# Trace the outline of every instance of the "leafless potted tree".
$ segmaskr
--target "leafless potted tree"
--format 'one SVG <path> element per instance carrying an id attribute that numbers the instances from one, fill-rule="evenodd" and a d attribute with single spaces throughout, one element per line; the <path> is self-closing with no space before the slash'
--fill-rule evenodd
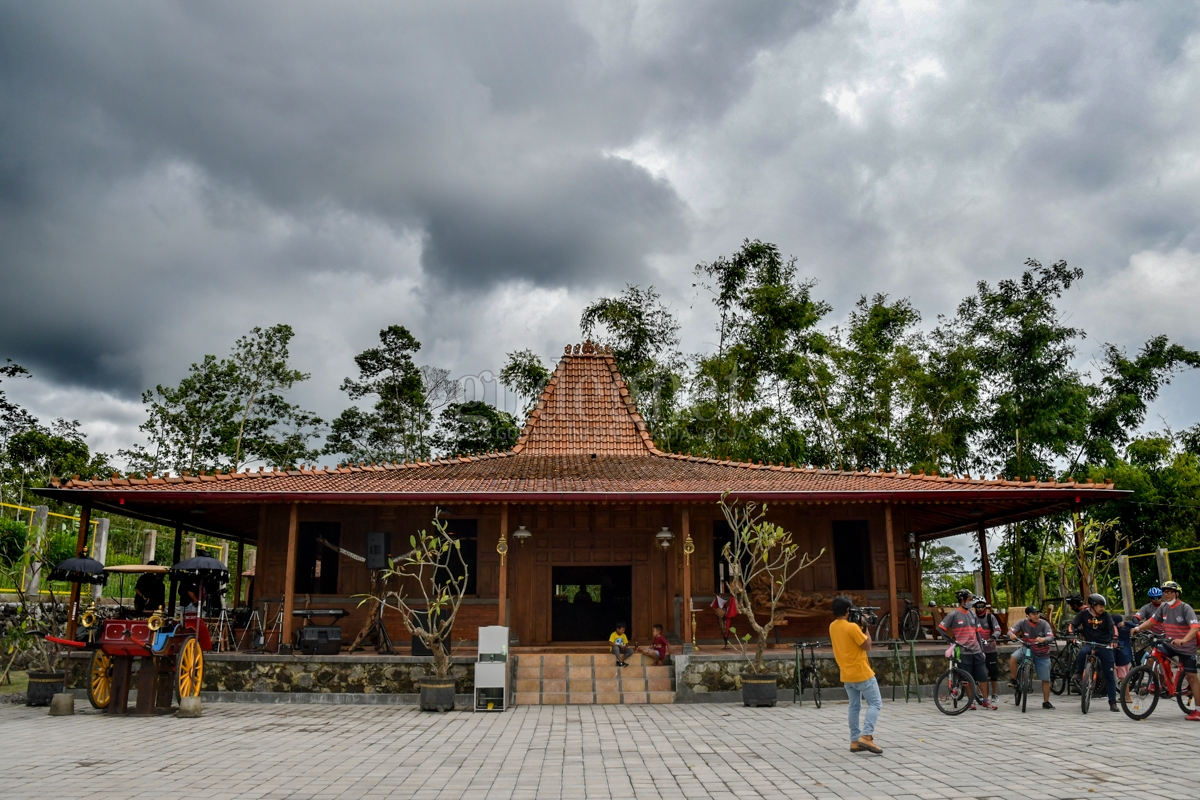
<path id="1" fill-rule="evenodd" d="M 767 505 L 729 503 L 724 496 L 720 504 L 724 515 L 733 533 L 732 541 L 725 544 L 721 554 L 729 566 L 731 576 L 730 587 L 753 632 L 733 637 L 740 652 L 747 661 L 747 668 L 742 675 L 742 695 L 745 706 L 772 706 L 776 705 L 778 673 L 768 671 L 764 656 L 769 635 L 777 623 L 777 611 L 791 579 L 810 566 L 824 554 L 824 548 L 815 556 L 800 552 L 789 531 L 766 520 Z M 747 646 L 757 636 L 757 643 L 752 657 Z M 751 596 L 751 587 L 763 587 L 765 591 L 755 592 L 756 598 Z M 759 610 L 754 607 L 754 599 L 759 600 Z"/>
<path id="2" fill-rule="evenodd" d="M 455 682 L 449 673 L 451 664 L 449 648 L 454 622 L 466 591 L 468 567 L 461 553 L 459 541 L 450 535 L 445 522 L 435 515 L 432 532 L 422 530 L 409 539 L 411 550 L 390 561 L 390 566 L 380 574 L 384 585 L 396 578 L 397 589 L 383 593 L 382 603 L 399 612 L 410 634 L 421 641 L 433 656 L 434 677 L 420 680 L 420 708 L 429 711 L 448 711 L 454 708 Z"/>
<path id="3" fill-rule="evenodd" d="M 42 556 L 29 550 L 22 559 L 6 560 L 0 564 L 0 581 L 14 587 L 18 600 L 18 613 L 5 635 L 5 651 L 10 657 L 3 671 L 6 676 L 19 656 L 28 659 L 27 673 L 29 680 L 26 704 L 32 706 L 48 706 L 54 694 L 63 691 L 65 672 L 62 668 L 63 653 L 58 645 L 46 639 L 46 635 L 57 636 L 61 633 L 57 614 L 58 604 L 52 587 L 48 586 L 50 601 L 47 607 L 42 604 L 39 596 L 30 597 L 23 589 L 21 578 L 28 560 L 41 560 Z"/>

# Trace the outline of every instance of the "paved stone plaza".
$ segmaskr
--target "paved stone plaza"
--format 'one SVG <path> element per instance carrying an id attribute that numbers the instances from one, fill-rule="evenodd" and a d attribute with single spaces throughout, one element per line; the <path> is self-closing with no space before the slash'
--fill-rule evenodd
<path id="1" fill-rule="evenodd" d="M 1058 710 L 1020 713 L 1010 704 L 953 718 L 939 714 L 932 703 L 886 703 L 876 741 L 886 750 L 884 757 L 848 753 L 844 702 L 753 710 L 734 705 L 520 707 L 503 714 L 421 714 L 414 707 L 208 704 L 201 720 L 113 718 L 96 714 L 82 700 L 74 717 L 49 718 L 46 710 L 0 705 L 0 795 L 7 800 L 55 797 L 165 798 L 176 800 L 242 798 L 695 798 L 804 797 L 872 798 L 1067 798 L 1196 797 L 1200 792 L 1200 724 L 1184 722 L 1177 708 L 1163 705 L 1143 724 L 1100 708 L 1084 718 L 1075 703 L 1061 702 Z"/>

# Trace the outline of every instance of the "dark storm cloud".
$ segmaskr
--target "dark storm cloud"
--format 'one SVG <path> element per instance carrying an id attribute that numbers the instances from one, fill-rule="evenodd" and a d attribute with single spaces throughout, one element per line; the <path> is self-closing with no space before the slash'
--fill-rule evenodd
<path id="1" fill-rule="evenodd" d="M 1185 282 L 1153 282 L 1161 270 L 1195 275 L 1200 258 L 1200 5 L 1175 2 L 937 3 L 925 8 L 895 2 L 529 2 L 520 3 L 0 3 L 0 269 L 4 282 L 0 353 L 32 366 L 50 398 L 59 388 L 100 387 L 127 400 L 156 382 L 171 382 L 206 352 L 221 353 L 251 326 L 291 322 L 314 410 L 331 416 L 346 402 L 335 387 L 383 325 L 403 322 L 425 343 L 421 358 L 463 374 L 497 367 L 505 352 L 531 346 L 550 356 L 572 337 L 582 304 L 627 282 L 655 283 L 683 320 L 684 348 L 701 349 L 711 337 L 708 305 L 695 299 L 690 266 L 731 251 L 746 237 L 769 239 L 796 256 L 840 317 L 861 293 L 909 294 L 928 320 L 951 309 L 978 279 L 1010 276 L 1029 255 L 1085 267 L 1079 323 L 1102 339 L 1111 327 L 1130 345 L 1163 329 L 1192 347 L 1200 346 Z"/>
<path id="2" fill-rule="evenodd" d="M 55 297 L 55 318 L 21 307 L 0 319 L 0 338 L 9 353 L 50 371 L 58 379 L 134 388 L 144 382 L 134 350 L 152 329 L 176 321 L 181 298 L 264 291 L 276 281 L 326 269 L 388 273 L 390 267 L 326 242 L 307 250 L 302 232 L 264 261 L 237 263 L 248 255 L 202 241 L 183 251 L 168 244 L 180 220 L 141 181 L 179 165 L 193 171 L 207 220 L 220 232 L 257 236 L 264 217 L 278 213 L 302 229 L 338 214 L 358 216 L 423 241 L 420 264 L 436 283 L 479 291 L 513 277 L 549 286 L 636 280 L 652 254 L 676 251 L 687 242 L 688 214 L 673 186 L 613 153 L 647 131 L 717 116 L 744 91 L 755 55 L 837 10 L 830 3 L 678 4 L 573 9 L 567 4 L 537 1 L 517 4 L 455 3 L 401 4 L 209 3 L 11 3 L 0 6 L 0 203 L 7 288 L 21 297 Z"/>

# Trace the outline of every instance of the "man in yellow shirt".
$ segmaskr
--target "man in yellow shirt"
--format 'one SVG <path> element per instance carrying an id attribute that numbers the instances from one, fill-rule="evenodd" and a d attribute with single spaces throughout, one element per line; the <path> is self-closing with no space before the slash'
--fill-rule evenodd
<path id="1" fill-rule="evenodd" d="M 872 645 L 870 636 L 861 620 L 856 624 L 849 621 L 848 614 L 853 606 L 852 599 L 843 595 L 833 599 L 832 610 L 835 618 L 829 629 L 832 648 L 849 701 L 850 752 L 867 752 L 882 754 L 883 750 L 874 743 L 873 733 L 882 705 L 881 693 L 867 655 Z M 868 707 L 861 728 L 859 721 L 862 703 L 865 699 Z"/>

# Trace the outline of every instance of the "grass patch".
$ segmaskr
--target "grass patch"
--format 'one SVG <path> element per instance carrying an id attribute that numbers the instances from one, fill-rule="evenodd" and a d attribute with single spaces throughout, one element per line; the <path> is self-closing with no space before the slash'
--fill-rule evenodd
<path id="1" fill-rule="evenodd" d="M 5 694 L 21 692 L 25 692 L 28 684 L 28 677 L 26 672 L 14 670 L 8 674 L 12 684 L 0 684 L 0 694 Z M 1 673 L 3 668 L 0 668 Z"/>

